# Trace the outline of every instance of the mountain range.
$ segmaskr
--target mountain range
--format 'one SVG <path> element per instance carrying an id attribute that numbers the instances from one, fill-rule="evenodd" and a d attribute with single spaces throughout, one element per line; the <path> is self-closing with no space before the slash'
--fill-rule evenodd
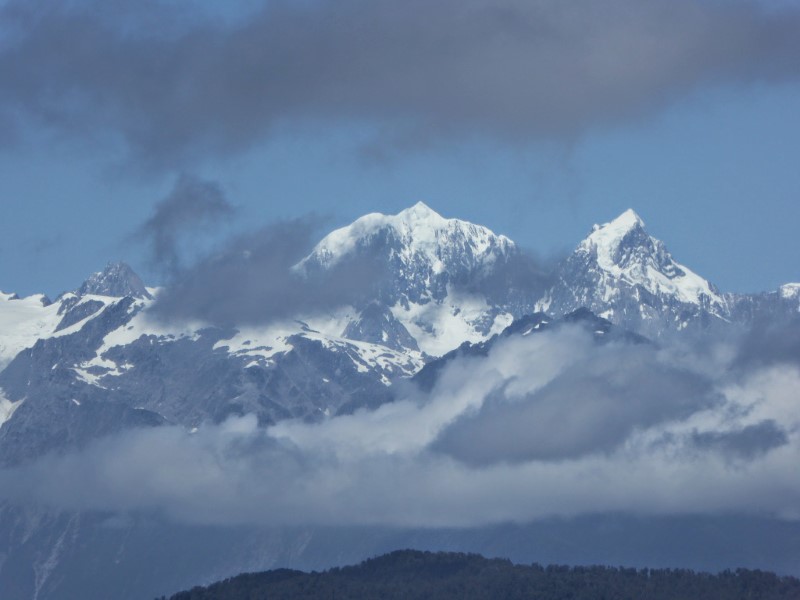
<path id="1" fill-rule="evenodd" d="M 262 426 L 293 419 L 314 423 L 391 403 L 404 385 L 432 388 L 443 365 L 454 356 L 485 353 L 497 338 L 526 335 L 570 323 L 585 327 L 599 343 L 644 344 L 794 317 L 800 312 L 800 283 L 787 283 L 776 290 L 750 295 L 726 293 L 673 258 L 665 244 L 649 235 L 641 218 L 631 209 L 606 224 L 595 225 L 584 240 L 552 270 L 541 266 L 508 238 L 466 221 L 443 217 L 421 202 L 395 215 L 370 214 L 328 234 L 291 268 L 290 277 L 310 283 L 330 273 L 362 268 L 366 284 L 344 304 L 334 302 L 287 316 L 230 324 L 162 316 L 158 304 L 169 288 L 150 287 L 125 263 L 113 263 L 53 301 L 41 294 L 23 298 L 0 292 L 0 467 L 16 468 L 46 456 L 82 448 L 94 440 L 132 429 L 176 425 L 190 430 L 234 416 L 254 415 Z M 127 538 L 167 535 L 168 529 L 103 529 L 107 516 L 54 514 L 4 503 L 0 509 L 0 586 L 15 591 L 6 597 L 68 598 L 75 583 L 72 572 L 109 567 L 96 555 L 98 547 L 139 565 L 148 563 Z M 238 547 L 236 558 L 215 567 L 218 576 L 255 566 L 265 568 L 273 565 Z M 165 579 L 163 585 L 183 585 L 186 581 Z"/>

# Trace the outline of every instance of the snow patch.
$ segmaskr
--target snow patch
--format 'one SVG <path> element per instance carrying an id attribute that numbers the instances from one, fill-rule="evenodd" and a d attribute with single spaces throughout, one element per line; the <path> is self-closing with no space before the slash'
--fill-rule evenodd
<path id="1" fill-rule="evenodd" d="M 779 294 L 782 299 L 789 300 L 793 300 L 800 299 L 800 283 L 787 283 L 779 287 Z"/>
<path id="2" fill-rule="evenodd" d="M 93 358 L 80 364 L 74 370 L 82 380 L 93 385 L 99 386 L 99 380 L 106 376 L 118 376 L 135 366 L 128 363 L 120 365 L 103 356 L 112 348 L 131 344 L 144 336 L 160 340 L 168 339 L 185 338 L 195 340 L 199 338 L 199 331 L 205 326 L 201 323 L 193 322 L 165 324 L 150 317 L 147 310 L 153 301 L 141 299 L 132 303 L 128 310 L 129 314 L 139 310 L 129 321 L 106 335 Z M 68 333 L 71 327 L 57 333 L 62 334 Z M 96 374 L 98 370 L 103 370 L 102 374 Z M 95 373 L 89 372 L 91 368 Z"/>
<path id="3" fill-rule="evenodd" d="M 10 420 L 16 410 L 21 406 L 25 399 L 13 402 L 6 398 L 1 389 L 0 390 L 0 428 L 5 423 Z"/>
<path id="4" fill-rule="evenodd" d="M 185 337 L 194 340 L 199 338 L 198 331 L 204 328 L 204 324 L 197 322 L 171 322 L 167 324 L 151 318 L 147 311 L 150 301 L 138 300 L 129 307 L 129 313 L 143 307 L 124 325 L 112 331 L 106 335 L 101 346 L 97 352 L 97 360 L 90 361 L 90 365 L 104 366 L 101 358 L 105 352 L 114 347 L 127 345 L 137 340 L 143 336 L 152 336 L 156 338 L 167 338 L 172 339 Z"/>
<path id="5" fill-rule="evenodd" d="M 83 368 L 76 367 L 72 369 L 76 374 L 80 380 L 90 385 L 102 388 L 103 386 L 99 385 L 99 381 L 104 375 L 100 375 L 89 372 L 88 370 Z"/>
<path id="6" fill-rule="evenodd" d="M 407 308 L 399 304 L 391 308 L 392 313 L 406 328 L 415 339 L 421 350 L 430 356 L 440 356 L 459 346 L 464 342 L 478 343 L 505 329 L 513 320 L 513 316 L 507 313 L 502 313 L 493 318 L 492 324 L 487 333 L 481 333 L 482 323 L 490 318 L 491 308 L 483 297 L 457 295 L 450 291 L 443 302 L 430 302 L 423 304 L 409 303 Z"/>
<path id="7" fill-rule="evenodd" d="M 3 300 L 0 304 L 0 371 L 20 352 L 34 345 L 38 339 L 52 336 L 63 316 L 58 314 L 59 304 L 55 303 L 46 306 L 42 303 L 44 295 L 35 295 L 23 298 L 14 298 L 13 295 L 3 294 Z"/>
<path id="8" fill-rule="evenodd" d="M 414 374 L 424 366 L 424 356 L 418 351 L 395 351 L 384 346 L 341 337 L 340 332 L 344 330 L 348 321 L 356 316 L 352 309 L 343 309 L 328 316 L 318 315 L 301 320 L 278 322 L 262 327 L 246 327 L 237 331 L 231 338 L 219 341 L 214 345 L 214 349 L 224 349 L 231 355 L 253 358 L 244 368 L 252 366 L 269 366 L 277 354 L 291 351 L 293 347 L 289 341 L 291 336 L 301 336 L 307 339 L 317 341 L 326 349 L 343 351 L 353 362 L 358 372 L 365 373 L 374 370 L 380 374 L 384 383 L 388 385 L 391 379 L 397 376 Z"/>
<path id="9" fill-rule="evenodd" d="M 287 340 L 290 336 L 298 333 L 301 329 L 296 322 L 279 322 L 264 327 L 250 326 L 241 328 L 230 338 L 217 341 L 212 349 L 226 349 L 229 354 L 241 356 L 256 357 L 269 360 L 277 354 L 287 352 L 293 348 Z M 258 361 L 251 361 L 246 367 L 261 365 Z"/>
<path id="10" fill-rule="evenodd" d="M 120 300 L 104 296 L 88 295 L 81 298 L 75 305 L 76 307 L 91 301 L 101 302 L 102 306 L 92 314 L 64 329 L 56 331 L 64 316 L 63 310 L 60 315 L 64 302 L 76 299 L 74 293 L 63 294 L 59 301 L 48 305 L 44 305 L 45 296 L 39 294 L 19 299 L 15 295 L 3 294 L 3 301 L 0 301 L 0 371 L 22 350 L 32 347 L 38 340 L 69 335 L 78 331 L 89 321 L 98 317 L 106 309 Z"/>

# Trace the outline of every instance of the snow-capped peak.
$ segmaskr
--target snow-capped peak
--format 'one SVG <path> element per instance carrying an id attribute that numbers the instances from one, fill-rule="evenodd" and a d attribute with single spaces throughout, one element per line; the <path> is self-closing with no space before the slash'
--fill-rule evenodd
<path id="1" fill-rule="evenodd" d="M 595 224 L 592 229 L 592 233 L 583 241 L 582 246 L 596 250 L 598 263 L 606 270 L 613 270 L 614 266 L 618 261 L 618 251 L 623 242 L 638 233 L 640 238 L 638 242 L 643 242 L 650 239 L 657 245 L 661 243 L 649 237 L 644 230 L 645 223 L 633 209 L 628 209 L 615 219 L 602 225 Z"/>
<path id="2" fill-rule="evenodd" d="M 429 224 L 437 223 L 442 226 L 447 220 L 437 212 L 420 200 L 416 204 L 402 211 L 396 215 L 398 219 L 410 224 L 427 222 Z"/>
<path id="3" fill-rule="evenodd" d="M 591 233 L 581 244 L 578 251 L 596 257 L 597 265 L 613 279 L 629 285 L 640 286 L 652 294 L 671 296 L 680 302 L 724 308 L 724 300 L 716 289 L 707 281 L 686 267 L 675 261 L 663 243 L 646 232 L 644 222 L 634 210 L 628 209 L 615 219 L 603 225 L 595 225 Z"/>
<path id="4" fill-rule="evenodd" d="M 622 237 L 632 229 L 640 228 L 644 229 L 645 225 L 644 222 L 637 212 L 631 208 L 629 208 L 615 219 L 601 225 L 596 225 L 592 226 L 592 232 L 596 232 L 602 230 L 606 232 L 606 235 L 616 234 Z"/>
<path id="5" fill-rule="evenodd" d="M 463 282 L 477 282 L 516 256 L 517 249 L 511 240 L 484 227 L 457 219 L 445 218 L 421 201 L 395 215 L 375 213 L 366 215 L 326 236 L 295 269 L 311 274 L 345 264 L 350 259 L 368 259 L 378 266 L 378 274 L 374 279 L 374 288 L 364 302 L 378 298 L 391 309 L 392 319 L 403 326 L 423 352 L 434 355 L 444 354 L 464 341 L 479 341 L 505 327 L 511 319 L 504 311 L 490 304 L 478 289 L 463 290 Z M 364 329 L 359 322 L 348 330 Z"/>
<path id="6" fill-rule="evenodd" d="M 558 282 L 536 306 L 538 310 L 549 311 L 559 314 L 585 307 L 617 324 L 657 335 L 663 322 L 680 329 L 688 326 L 690 321 L 703 315 L 727 319 L 729 315 L 728 302 L 713 285 L 674 259 L 663 243 L 646 232 L 644 222 L 634 210 L 628 209 L 611 222 L 594 226 L 590 233 L 560 267 Z"/>
<path id="7" fill-rule="evenodd" d="M 789 283 L 779 286 L 779 294 L 781 298 L 789 300 L 794 299 L 800 298 L 800 283 Z"/>
<path id="8" fill-rule="evenodd" d="M 631 207 L 622 213 L 616 218 L 610 222 L 602 225 L 593 225 L 593 232 L 603 229 L 610 233 L 612 231 L 623 235 L 632 229 L 637 227 L 644 228 L 645 224 L 639 215 Z"/>
<path id="9" fill-rule="evenodd" d="M 472 256 L 478 259 L 497 250 L 505 253 L 515 245 L 505 236 L 495 234 L 488 228 L 457 219 L 445 218 L 421 201 L 417 203 L 395 215 L 372 213 L 361 217 L 349 225 L 336 230 L 327 235 L 301 264 L 312 260 L 324 267 L 329 267 L 387 229 L 391 231 L 402 247 L 398 252 L 409 257 L 414 255 L 423 256 L 431 265 L 438 265 L 438 271 L 442 268 L 441 261 L 444 254 L 468 247 Z"/>
<path id="10" fill-rule="evenodd" d="M 109 262 L 103 271 L 92 274 L 81 286 L 77 292 L 78 296 L 93 295 L 116 297 L 130 297 L 150 299 L 152 298 L 141 279 L 125 262 Z"/>

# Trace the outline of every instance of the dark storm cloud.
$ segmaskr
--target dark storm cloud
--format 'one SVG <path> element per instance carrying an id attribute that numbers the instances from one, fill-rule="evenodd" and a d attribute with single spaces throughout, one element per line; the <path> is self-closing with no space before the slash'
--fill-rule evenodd
<path id="1" fill-rule="evenodd" d="M 233 215 L 235 211 L 233 206 L 227 200 L 220 186 L 215 182 L 203 180 L 189 175 L 182 175 L 177 180 L 171 192 L 154 206 L 152 214 L 137 231 L 135 236 L 149 245 L 153 263 L 166 268 L 170 272 L 175 273 L 180 267 L 179 242 L 182 236 L 190 231 L 209 227 Z"/>
<path id="2" fill-rule="evenodd" d="M 800 14 L 796 9 L 769 13 L 757 2 L 686 0 L 576 0 L 438 0 L 346 0 L 305 3 L 269 3 L 245 19 L 210 20 L 183 3 L 111 4 L 90 1 L 69 3 L 27 0 L 7 3 L 3 9 L 0 54 L 0 123 L 38 121 L 60 133 L 82 136 L 120 135 L 137 158 L 151 165 L 174 167 L 194 158 L 240 151 L 270 135 L 279 124 L 360 121 L 379 125 L 389 143 L 402 148 L 476 134 L 523 142 L 541 136 L 574 137 L 593 125 L 638 118 L 705 84 L 784 81 L 800 76 Z"/>
<path id="3" fill-rule="evenodd" d="M 256 323 L 267 323 L 276 319 L 296 317 L 352 303 L 361 298 L 380 281 L 383 271 L 369 259 L 350 259 L 308 278 L 302 269 L 294 268 L 311 250 L 322 219 L 312 217 L 271 224 L 256 232 L 235 236 L 229 239 L 222 249 L 177 272 L 151 308 L 151 314 L 164 319 L 198 320 L 222 326 L 244 325 Z"/>

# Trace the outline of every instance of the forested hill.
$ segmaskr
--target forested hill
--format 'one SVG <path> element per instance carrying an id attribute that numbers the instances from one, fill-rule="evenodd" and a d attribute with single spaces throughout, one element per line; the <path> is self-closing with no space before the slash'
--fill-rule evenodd
<path id="1" fill-rule="evenodd" d="M 345 599 L 452 599 L 621 600 L 682 600 L 693 599 L 716 600 L 800 600 L 800 580 L 757 570 L 725 571 L 715 575 L 680 569 L 639 569 L 600 567 L 532 566 L 516 565 L 505 559 L 487 559 L 479 555 L 458 553 L 437 553 L 403 550 L 365 561 L 360 565 L 309 573 L 284 569 L 236 576 L 205 588 L 200 587 L 173 595 L 170 600 Z"/>

